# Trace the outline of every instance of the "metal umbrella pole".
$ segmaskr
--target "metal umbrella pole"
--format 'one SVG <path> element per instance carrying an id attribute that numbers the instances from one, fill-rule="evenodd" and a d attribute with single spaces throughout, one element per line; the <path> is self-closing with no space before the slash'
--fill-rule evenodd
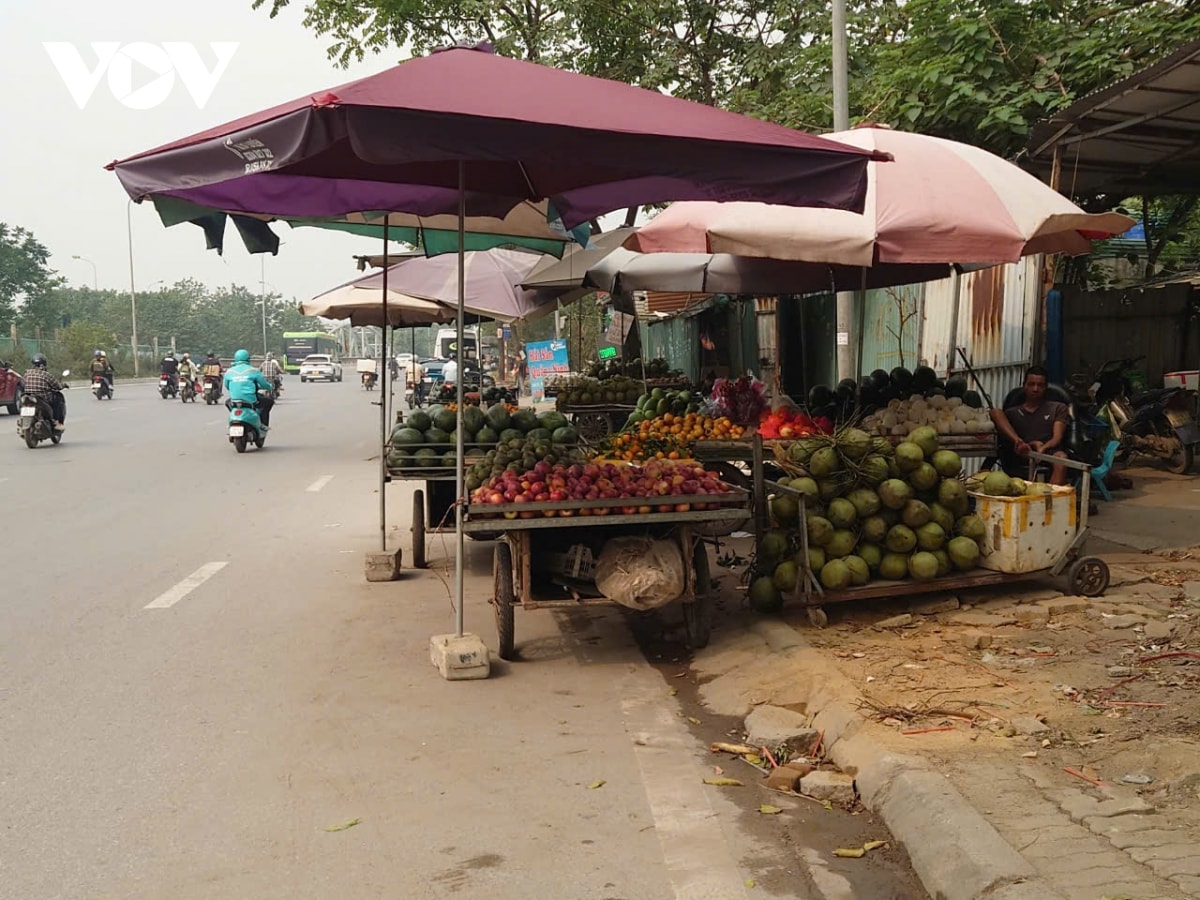
<path id="1" fill-rule="evenodd" d="M 388 410 L 387 391 L 390 389 L 388 379 L 390 367 L 384 364 L 382 375 L 384 392 L 380 399 L 380 455 L 379 478 L 379 498 L 381 551 L 387 551 L 386 505 L 387 461 L 388 422 L 387 417 Z M 388 257 L 389 223 L 385 215 L 383 226 L 383 240 L 384 244 L 383 257 L 382 290 L 383 329 L 385 339 L 388 320 L 388 280 L 389 262 Z"/>
<path id="2" fill-rule="evenodd" d="M 461 637 L 464 632 L 464 533 L 463 529 L 465 472 L 464 457 L 464 358 L 465 278 L 465 223 L 466 211 L 465 188 L 465 161 L 459 159 L 458 166 L 459 208 L 458 213 L 458 261 L 457 338 L 456 395 L 457 408 L 456 443 L 456 500 L 455 504 L 456 538 L 455 593 L 456 636 Z"/>

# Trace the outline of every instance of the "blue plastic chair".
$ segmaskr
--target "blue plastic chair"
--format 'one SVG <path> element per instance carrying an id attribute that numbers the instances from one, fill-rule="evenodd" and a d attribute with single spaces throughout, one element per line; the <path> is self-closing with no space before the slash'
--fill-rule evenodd
<path id="1" fill-rule="evenodd" d="M 1105 483 L 1105 478 L 1110 471 L 1115 459 L 1116 454 L 1120 446 L 1120 442 L 1114 439 L 1109 441 L 1103 453 L 1101 462 L 1091 470 L 1091 476 L 1094 483 L 1103 498 L 1107 501 L 1113 500 L 1111 494 Z"/>

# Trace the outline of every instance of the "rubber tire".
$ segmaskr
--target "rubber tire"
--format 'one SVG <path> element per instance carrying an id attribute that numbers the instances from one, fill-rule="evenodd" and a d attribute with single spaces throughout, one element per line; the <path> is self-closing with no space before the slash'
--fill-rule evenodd
<path id="1" fill-rule="evenodd" d="M 493 602 L 498 640 L 498 656 L 508 662 L 515 658 L 515 633 L 514 610 L 515 602 L 513 586 L 513 565 L 511 548 L 507 542 L 501 541 L 495 546 L 493 571 L 494 577 L 494 593 Z"/>
<path id="2" fill-rule="evenodd" d="M 599 413 L 584 413 L 573 415 L 574 423 L 580 438 L 585 441 L 595 441 L 602 440 L 611 435 L 613 431 L 611 422 L 607 414 Z"/>
<path id="3" fill-rule="evenodd" d="M 1179 443 L 1178 437 L 1173 438 L 1179 445 L 1180 449 L 1171 457 L 1167 461 L 1167 470 L 1175 474 L 1184 475 L 1190 471 L 1194 462 L 1194 454 L 1191 446 Z"/>
<path id="4" fill-rule="evenodd" d="M 241 437 L 235 437 L 233 442 L 236 450 L 239 453 L 244 453 L 247 448 L 247 441 L 244 435 Z"/>
<path id="5" fill-rule="evenodd" d="M 52 430 L 51 433 L 51 440 L 54 445 L 60 444 L 62 439 L 62 433 L 58 431 Z"/>
<path id="6" fill-rule="evenodd" d="M 26 444 L 29 449 L 35 449 L 39 442 L 33 434 L 34 429 L 32 425 L 25 431 L 24 439 Z"/>
<path id="7" fill-rule="evenodd" d="M 708 645 L 711 634 L 712 622 L 715 609 L 716 596 L 712 589 L 710 568 L 707 548 L 702 541 L 696 540 L 693 545 L 691 563 L 693 567 L 695 596 L 693 602 L 683 604 L 683 617 L 688 643 L 692 650 L 702 649 Z"/>
<path id="8" fill-rule="evenodd" d="M 1090 597 L 1097 597 L 1103 595 L 1110 582 L 1110 572 L 1107 564 L 1101 558 L 1088 556 L 1079 558 L 1070 566 L 1067 576 L 1068 587 L 1074 594 Z"/>
<path id="9" fill-rule="evenodd" d="M 265 443 L 265 437 L 261 436 L 256 436 L 254 440 L 255 447 L 260 450 L 262 449 Z"/>
<path id="10" fill-rule="evenodd" d="M 414 492 L 411 529 L 412 535 L 412 558 L 414 567 L 420 569 L 427 569 L 425 514 L 426 508 L 424 491 L 419 489 Z"/>

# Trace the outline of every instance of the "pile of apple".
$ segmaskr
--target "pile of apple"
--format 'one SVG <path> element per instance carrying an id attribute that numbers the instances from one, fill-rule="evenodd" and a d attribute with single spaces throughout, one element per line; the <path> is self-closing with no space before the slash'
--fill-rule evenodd
<path id="1" fill-rule="evenodd" d="M 489 516 L 487 506 L 499 505 L 593 500 L 604 504 L 593 507 L 498 511 L 507 519 L 544 517 L 599 516 L 614 514 L 636 515 L 657 512 L 680 512 L 718 508 L 720 504 L 700 499 L 706 496 L 729 493 L 733 489 L 719 479 L 718 474 L 694 463 L 652 460 L 643 466 L 592 463 L 567 465 L 539 462 L 526 472 L 504 471 L 470 494 L 471 513 L 475 516 Z"/>

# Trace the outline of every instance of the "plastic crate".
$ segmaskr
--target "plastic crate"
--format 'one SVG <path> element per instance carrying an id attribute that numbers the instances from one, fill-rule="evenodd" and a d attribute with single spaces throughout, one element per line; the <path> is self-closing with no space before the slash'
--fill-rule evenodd
<path id="1" fill-rule="evenodd" d="M 1074 540 L 1077 530 L 1075 489 L 1063 486 L 1051 486 L 1050 494 L 1014 497 L 998 497 L 974 492 L 970 494 L 976 505 L 975 512 L 985 524 L 983 568 L 1014 574 L 1031 572 L 1048 568 L 1058 560 Z"/>
<path id="2" fill-rule="evenodd" d="M 564 577 L 585 581 L 594 581 L 595 567 L 595 562 L 590 548 L 583 544 L 575 544 L 570 547 L 567 553 L 558 553 L 550 554 L 550 563 L 555 572 Z"/>

